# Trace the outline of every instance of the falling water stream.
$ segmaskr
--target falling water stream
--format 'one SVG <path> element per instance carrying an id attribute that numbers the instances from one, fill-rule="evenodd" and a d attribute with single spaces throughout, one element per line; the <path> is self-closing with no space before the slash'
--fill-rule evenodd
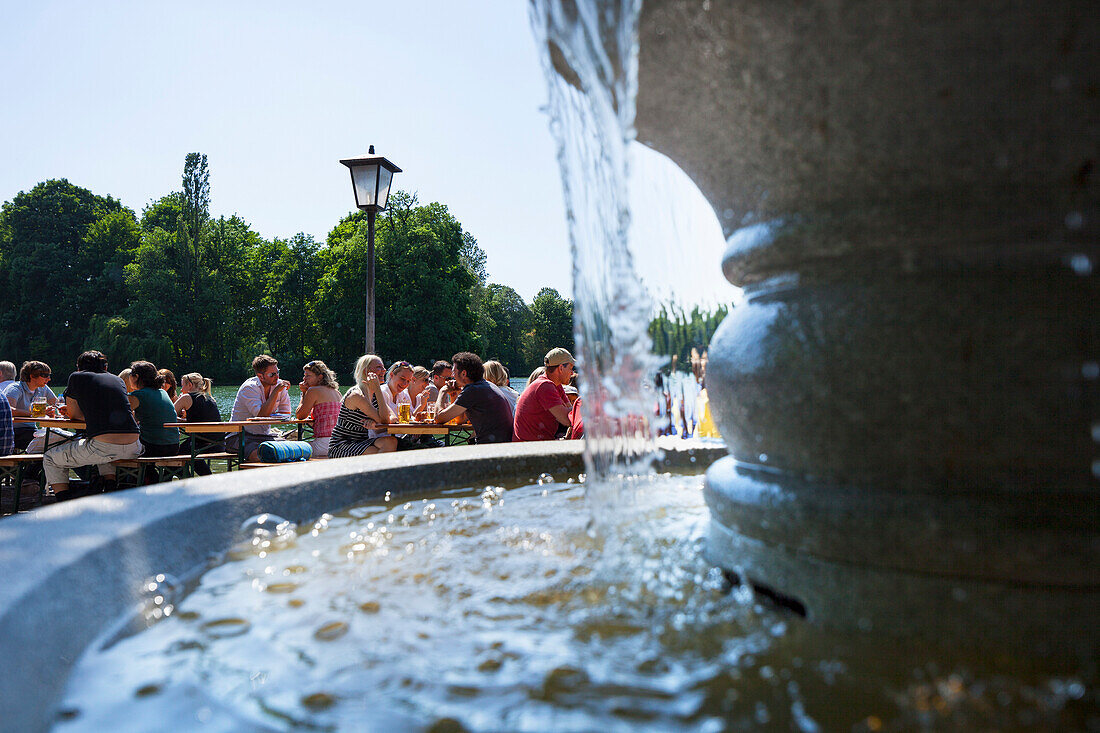
<path id="1" fill-rule="evenodd" d="M 430 495 L 388 496 L 336 511 L 301 527 L 265 515 L 245 524 L 238 544 L 185 584 L 165 577 L 149 582 L 147 607 L 87 653 L 71 677 L 55 727 L 57 731 L 196 730 L 556 730 L 844 730 L 1100 728 L 1096 660 L 1076 660 L 1062 666 L 927 641 L 835 632 L 768 605 L 746 588 L 732 585 L 700 556 L 707 516 L 700 475 L 632 471 L 653 449 L 645 420 L 652 400 L 643 387 L 656 365 L 646 334 L 652 303 L 635 272 L 628 240 L 627 180 L 634 108 L 637 1 L 534 0 L 531 14 L 550 84 L 552 126 L 557 137 L 572 239 L 581 375 L 586 388 L 587 475 L 533 477 L 518 485 L 466 487 Z"/>

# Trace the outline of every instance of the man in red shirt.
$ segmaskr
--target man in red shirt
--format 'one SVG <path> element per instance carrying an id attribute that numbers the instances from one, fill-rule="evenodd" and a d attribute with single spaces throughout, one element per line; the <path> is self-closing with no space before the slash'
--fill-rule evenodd
<path id="1" fill-rule="evenodd" d="M 523 391 L 516 404 L 514 419 L 513 441 L 555 440 L 559 426 L 570 427 L 570 404 L 561 385 L 568 382 L 574 371 L 575 361 L 569 351 L 563 348 L 554 348 L 544 356 L 545 372 Z"/>

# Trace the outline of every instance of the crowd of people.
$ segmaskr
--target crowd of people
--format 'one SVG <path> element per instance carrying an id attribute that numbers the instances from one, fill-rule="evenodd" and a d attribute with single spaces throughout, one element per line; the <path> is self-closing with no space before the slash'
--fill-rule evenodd
<path id="1" fill-rule="evenodd" d="M 442 446 L 445 442 L 430 435 L 392 434 L 390 425 L 412 422 L 469 422 L 474 442 L 484 444 L 582 437 L 583 429 L 573 356 L 563 347 L 547 352 L 543 365 L 532 374 L 522 394 L 510 387 L 508 370 L 497 361 L 483 362 L 477 354 L 460 352 L 427 368 L 396 360 L 387 368 L 381 357 L 365 353 L 354 366 L 354 385 L 342 394 L 334 371 L 318 359 L 304 364 L 297 407 L 291 405 L 291 382 L 281 378 L 278 360 L 266 354 L 252 360 L 253 375 L 239 387 L 228 419 L 232 422 L 261 418 L 310 419 L 313 427 L 312 456 L 337 458 Z M 95 466 L 95 492 L 116 490 L 115 460 L 192 454 L 192 436 L 182 440 L 176 421 L 220 423 L 223 419 L 211 393 L 212 381 L 195 372 L 184 374 L 178 383 L 173 372 L 140 359 L 116 375 L 109 372 L 106 356 L 95 350 L 82 352 L 60 398 L 50 387 L 51 368 L 42 361 L 26 361 L 16 374 L 14 363 L 0 360 L 0 457 L 17 452 L 38 453 L 45 447 L 45 433 L 32 422 L 13 423 L 13 417 L 66 417 L 86 423 L 80 436 L 51 428 L 51 434 L 62 438 L 41 459 L 46 482 L 41 501 L 48 504 L 69 496 L 70 470 Z M 247 461 L 256 462 L 262 443 L 286 439 L 268 422 L 257 422 L 220 437 L 227 451 L 240 451 Z M 195 460 L 194 471 L 202 476 L 211 472 L 205 461 Z"/>

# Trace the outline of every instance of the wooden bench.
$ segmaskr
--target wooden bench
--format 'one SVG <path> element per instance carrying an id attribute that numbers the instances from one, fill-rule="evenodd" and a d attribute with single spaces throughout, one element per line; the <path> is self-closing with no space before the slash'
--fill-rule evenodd
<path id="1" fill-rule="evenodd" d="M 11 481 L 13 488 L 13 506 L 12 513 L 18 513 L 22 484 L 28 468 L 34 472 L 35 477 L 40 474 L 43 454 L 14 454 L 0 457 L 0 483 Z"/>
<path id="2" fill-rule="evenodd" d="M 192 461 L 190 456 L 183 455 L 176 456 L 149 457 L 140 457 L 132 459 L 124 459 L 113 461 L 112 465 L 116 467 L 117 473 L 117 480 L 120 486 L 127 480 L 132 478 L 135 486 L 144 486 L 146 476 L 150 466 L 160 473 L 161 469 L 165 469 L 169 478 L 186 478 L 192 474 Z"/>

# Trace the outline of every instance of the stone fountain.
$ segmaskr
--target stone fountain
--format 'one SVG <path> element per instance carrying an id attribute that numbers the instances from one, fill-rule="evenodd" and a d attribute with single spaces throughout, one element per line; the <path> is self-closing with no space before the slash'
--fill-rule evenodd
<path id="1" fill-rule="evenodd" d="M 1100 145 L 1100 18 L 1090 2 L 1024 3 L 995 0 L 896 4 L 841 0 L 791 4 L 745 0 L 646 0 L 641 11 L 637 109 L 637 139 L 676 160 L 713 204 L 728 238 L 723 273 L 748 296 L 725 321 L 711 346 L 708 385 L 716 421 L 732 453 L 708 472 L 707 499 L 713 515 L 708 552 L 715 561 L 826 624 L 1022 645 L 1035 652 L 1095 653 L 1100 625 L 1100 327 L 1098 290 L 1100 195 L 1095 168 Z"/>

